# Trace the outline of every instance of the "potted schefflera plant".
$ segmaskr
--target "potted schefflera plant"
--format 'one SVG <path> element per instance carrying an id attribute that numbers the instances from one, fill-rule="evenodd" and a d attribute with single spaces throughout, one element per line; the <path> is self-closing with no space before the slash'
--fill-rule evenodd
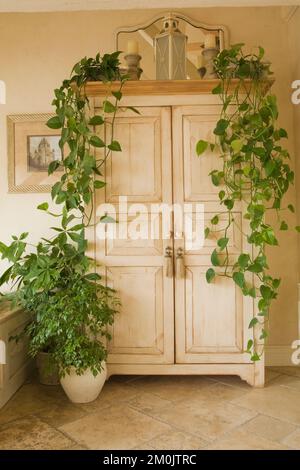
<path id="1" fill-rule="evenodd" d="M 64 80 L 60 88 L 54 90 L 55 115 L 49 119 L 47 126 L 61 131 L 60 145 L 62 152 L 62 158 L 49 163 L 48 175 L 55 173 L 59 176 L 51 191 L 52 201 L 58 206 L 59 211 L 50 210 L 47 201 L 37 207 L 61 221 L 60 226 L 52 227 L 53 235 L 43 239 L 35 246 L 27 242 L 28 233 L 24 233 L 19 237 L 14 237 L 10 246 L 0 242 L 0 255 L 11 264 L 0 278 L 0 286 L 8 283 L 18 287 L 5 297 L 28 312 L 28 323 L 23 332 L 29 339 L 29 353 L 33 358 L 49 347 L 49 366 L 58 371 L 62 386 L 72 402 L 85 403 L 96 399 L 106 379 L 106 343 L 109 338 L 109 328 L 120 305 L 116 294 L 96 272 L 96 263 L 87 256 L 88 242 L 86 235 L 88 227 L 93 223 L 107 222 L 107 216 L 103 215 L 98 221 L 94 221 L 94 193 L 105 186 L 105 182 L 100 180 L 102 167 L 113 151 L 121 151 L 121 146 L 113 137 L 115 119 L 122 96 L 122 87 L 126 77 L 120 76 L 118 52 L 101 56 L 97 54 L 96 58 L 84 58 L 73 67 L 70 79 Z M 85 83 L 91 80 L 109 82 L 117 80 L 118 84 L 106 97 L 98 114 L 93 116 L 85 90 Z M 97 129 L 107 123 L 112 130 L 110 142 L 102 140 Z"/>

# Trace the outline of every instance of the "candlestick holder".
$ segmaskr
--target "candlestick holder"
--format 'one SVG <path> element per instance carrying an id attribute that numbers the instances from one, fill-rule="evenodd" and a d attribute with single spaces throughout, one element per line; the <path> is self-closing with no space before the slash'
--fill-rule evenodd
<path id="1" fill-rule="evenodd" d="M 140 64 L 141 56 L 137 54 L 128 54 L 124 56 L 125 62 L 126 60 L 127 66 L 126 75 L 130 76 L 129 77 L 129 80 L 139 80 L 143 71 L 139 66 Z"/>
<path id="2" fill-rule="evenodd" d="M 204 78 L 207 79 L 212 79 L 217 78 L 217 73 L 216 75 L 214 64 L 214 60 L 218 54 L 220 50 L 216 47 L 212 48 L 204 48 L 202 52 L 202 54 L 204 58 L 204 63 L 205 69 L 206 69 Z"/>

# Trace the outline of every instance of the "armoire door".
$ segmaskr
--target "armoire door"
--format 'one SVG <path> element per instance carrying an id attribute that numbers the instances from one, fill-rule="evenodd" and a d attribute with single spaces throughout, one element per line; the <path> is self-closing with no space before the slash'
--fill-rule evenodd
<path id="1" fill-rule="evenodd" d="M 205 275 L 207 269 L 211 266 L 210 257 L 214 244 L 212 239 L 205 240 L 203 247 L 194 250 L 187 246 L 183 233 L 178 233 L 175 219 L 175 233 L 177 237 L 174 246 L 174 256 L 178 255 L 178 249 L 183 251 L 184 274 L 175 273 L 175 325 L 176 363 L 218 363 L 250 362 L 249 354 L 243 352 L 251 333 L 248 324 L 253 314 L 253 302 L 243 298 L 238 287 L 229 278 L 217 278 L 214 283 L 208 284 Z M 173 140 L 173 185 L 174 202 L 182 205 L 200 203 L 204 203 L 204 219 L 207 223 L 214 215 L 222 210 L 218 202 L 219 188 L 212 185 L 209 174 L 213 169 L 221 168 L 222 160 L 215 154 L 209 151 L 199 157 L 195 153 L 196 144 L 199 139 L 214 141 L 213 130 L 219 115 L 219 107 L 211 106 L 181 106 L 173 108 L 172 130 Z M 235 216 L 236 224 L 229 235 L 230 239 L 229 251 L 233 259 L 245 242 L 240 231 L 242 226 L 241 208 L 235 207 Z M 219 229 L 226 224 L 226 213 L 220 215 Z M 193 206 L 187 216 L 193 220 L 196 216 Z"/>
<path id="2" fill-rule="evenodd" d="M 114 152 L 107 162 L 105 171 L 106 183 L 105 191 L 99 191 L 96 202 L 98 215 L 101 215 L 100 204 L 110 204 L 116 211 L 118 235 L 115 239 L 100 240 L 96 237 L 96 257 L 111 286 L 116 289 L 121 303 L 120 310 L 116 317 L 111 330 L 112 340 L 108 343 L 109 356 L 108 363 L 143 364 L 165 364 L 174 362 L 174 324 L 173 277 L 166 277 L 165 254 L 172 246 L 171 238 L 163 240 L 161 236 L 161 216 L 158 214 L 151 219 L 148 209 L 152 203 L 172 203 L 171 121 L 171 109 L 167 107 L 141 107 L 139 116 L 131 111 L 120 111 L 116 119 L 114 138 L 119 141 L 122 147 L 122 152 Z M 140 232 L 149 233 L 154 226 L 158 231 L 158 238 L 141 239 L 129 233 L 131 221 Z M 126 220 L 124 203 L 119 200 L 120 196 L 127 196 L 128 210 L 132 203 L 143 204 L 136 208 L 138 213 L 130 212 Z"/>

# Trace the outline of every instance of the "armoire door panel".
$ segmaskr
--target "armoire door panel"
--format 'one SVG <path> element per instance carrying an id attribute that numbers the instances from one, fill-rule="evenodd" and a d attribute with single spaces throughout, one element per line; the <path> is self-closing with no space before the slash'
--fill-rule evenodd
<path id="1" fill-rule="evenodd" d="M 108 345 L 109 350 L 108 363 L 115 364 L 174 364 L 174 294 L 173 279 L 166 276 L 165 253 L 168 246 L 172 246 L 171 234 L 168 239 L 162 239 L 161 215 L 148 213 L 151 203 L 159 203 L 172 204 L 171 121 L 171 109 L 167 107 L 141 107 L 140 116 L 128 110 L 118 113 L 114 138 L 120 141 L 122 152 L 113 152 L 106 165 L 106 192 L 99 190 L 96 202 L 96 213 L 98 217 L 102 215 L 103 207 L 100 203 L 109 204 L 107 213 L 117 220 L 115 238 L 97 239 L 96 245 L 97 259 L 100 265 L 99 272 L 106 276 L 108 284 L 115 288 L 121 302 L 120 310 L 111 329 L 112 339 Z M 124 211 L 123 202 L 119 201 L 119 196 L 127 196 L 127 210 Z M 131 204 L 139 204 L 137 213 Z M 157 236 L 153 238 L 149 236 L 153 230 Z"/>
<path id="2" fill-rule="evenodd" d="M 137 217 L 119 213 L 117 219 L 116 230 L 118 230 L 118 237 L 115 238 L 111 237 L 106 239 L 105 246 L 105 252 L 106 256 L 149 256 L 153 255 L 158 256 L 163 256 L 162 227 L 162 220 L 161 214 L 155 214 L 152 216 L 149 214 L 138 214 Z M 159 235 L 156 238 L 151 237 L 152 230 Z"/>
<path id="3" fill-rule="evenodd" d="M 215 169 L 222 170 L 222 160 L 216 152 L 213 152 L 208 148 L 206 152 L 199 157 L 196 155 L 196 144 L 200 139 L 215 142 L 215 137 L 213 133 L 218 117 L 215 115 L 202 115 L 203 111 L 199 110 L 199 114 L 186 114 L 183 110 L 182 119 L 182 147 L 183 156 L 184 198 L 185 201 L 203 201 L 216 199 L 220 188 L 213 185 L 209 173 Z M 191 112 L 196 112 L 193 110 L 188 110 Z"/>
<path id="4" fill-rule="evenodd" d="M 250 356 L 244 352 L 250 335 L 248 325 L 253 313 L 253 300 L 243 301 L 239 289 L 230 279 L 217 277 L 213 283 L 207 284 L 205 273 L 211 265 L 210 256 L 221 229 L 226 226 L 226 214 L 222 212 L 218 200 L 218 193 L 221 188 L 213 185 L 209 176 L 212 169 L 222 169 L 222 160 L 217 153 L 213 153 L 209 150 L 199 157 L 196 153 L 196 144 L 199 139 L 214 141 L 213 130 L 218 119 L 218 110 L 216 106 L 177 106 L 173 111 L 172 125 L 173 135 L 173 185 L 174 202 L 185 208 L 185 204 L 193 204 L 193 209 L 186 211 L 186 217 L 195 224 L 196 219 L 195 204 L 203 204 L 204 228 L 215 214 L 219 214 L 219 222 L 215 227 L 216 232 L 203 241 L 203 246 L 194 245 L 183 235 L 174 240 L 174 251 L 183 250 L 184 275 L 175 277 L 175 327 L 176 363 L 238 363 L 250 362 Z M 228 232 L 230 240 L 228 246 L 230 263 L 234 263 L 238 254 L 247 243 L 243 231 L 242 207 L 237 204 L 234 214 L 235 223 Z"/>
<path id="5" fill-rule="evenodd" d="M 122 148 L 122 152 L 114 152 L 113 158 L 109 159 L 106 168 L 106 198 L 107 202 L 117 202 L 120 196 L 127 196 L 129 202 L 158 202 L 162 201 L 162 131 L 162 108 L 154 108 L 138 108 L 141 114 L 139 117 L 131 111 L 119 112 L 116 118 L 114 132 L 114 138 L 120 142 Z M 106 128 L 107 135 L 107 140 L 111 139 L 109 134 L 111 127 Z"/>
<path id="6" fill-rule="evenodd" d="M 109 353 L 115 356 L 119 354 L 152 355 L 160 356 L 164 353 L 163 294 L 164 285 L 163 280 L 163 267 L 131 267 L 110 267 L 108 275 L 112 282 L 111 283 L 118 293 L 121 304 L 119 313 L 116 315 L 114 324 L 111 331 L 112 335 L 112 340 L 109 344 Z"/>
<path id="7" fill-rule="evenodd" d="M 186 316 L 187 320 L 186 325 L 186 353 L 190 354 L 208 352 L 216 353 L 221 352 L 242 352 L 243 342 L 242 296 L 236 285 L 226 278 L 222 278 L 213 284 L 209 285 L 206 280 L 205 275 L 207 267 L 186 266 L 185 287 L 186 292 L 185 301 Z"/>

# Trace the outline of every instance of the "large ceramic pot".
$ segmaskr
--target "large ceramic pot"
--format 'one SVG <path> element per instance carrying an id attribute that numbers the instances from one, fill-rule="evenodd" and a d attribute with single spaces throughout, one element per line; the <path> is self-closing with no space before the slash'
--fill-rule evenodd
<path id="1" fill-rule="evenodd" d="M 58 368 L 53 370 L 53 369 L 49 368 L 50 354 L 46 352 L 39 352 L 37 355 L 36 361 L 38 370 L 39 382 L 44 385 L 58 385 L 59 381 Z"/>
<path id="2" fill-rule="evenodd" d="M 103 368 L 99 374 L 95 377 L 92 373 L 90 369 L 88 369 L 81 375 L 77 375 L 75 368 L 72 368 L 70 372 L 60 379 L 61 384 L 66 394 L 72 403 L 86 403 L 94 401 L 98 396 L 101 391 L 106 379 L 107 373 L 106 364 L 102 363 Z"/>

